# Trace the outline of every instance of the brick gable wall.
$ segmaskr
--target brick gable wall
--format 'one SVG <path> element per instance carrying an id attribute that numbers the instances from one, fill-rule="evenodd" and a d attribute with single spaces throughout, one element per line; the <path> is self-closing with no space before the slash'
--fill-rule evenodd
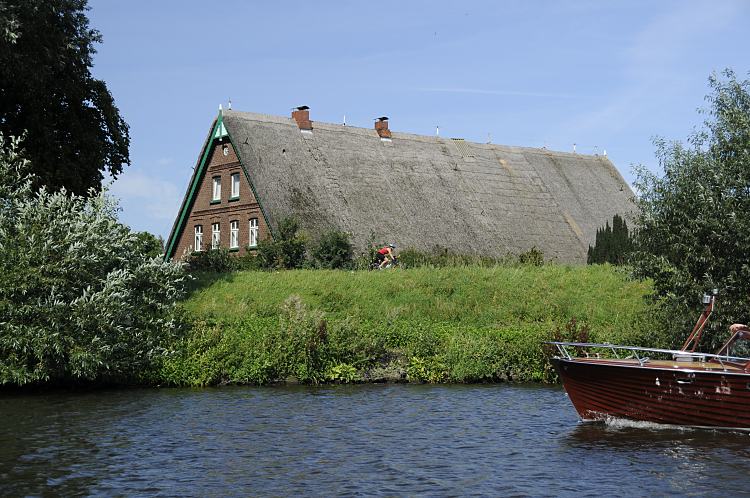
<path id="1" fill-rule="evenodd" d="M 244 174 L 235 151 L 230 143 L 214 144 L 207 168 L 199 186 L 188 216 L 177 244 L 173 259 L 182 259 L 193 251 L 195 225 L 201 225 L 203 230 L 203 251 L 211 248 L 212 226 L 215 222 L 220 224 L 220 246 L 227 249 L 230 245 L 230 221 L 239 221 L 239 255 L 246 254 L 249 241 L 249 222 L 253 217 L 258 220 L 259 240 L 269 237 L 270 233 L 262 214 L 260 207 Z M 232 173 L 240 173 L 239 199 L 230 201 L 231 191 L 231 177 Z M 212 203 L 214 177 L 221 177 L 221 200 L 217 203 Z"/>

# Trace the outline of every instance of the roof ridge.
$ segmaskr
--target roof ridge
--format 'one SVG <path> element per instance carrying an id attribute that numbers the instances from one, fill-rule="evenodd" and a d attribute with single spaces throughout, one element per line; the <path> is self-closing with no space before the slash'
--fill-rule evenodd
<path id="1" fill-rule="evenodd" d="M 589 157 L 608 158 L 602 155 L 560 151 L 544 148 L 519 145 L 488 143 L 476 142 L 463 137 L 445 137 L 390 130 L 392 134 L 392 139 L 405 139 L 433 143 L 442 143 L 447 144 L 454 139 L 462 139 L 467 146 L 503 150 L 516 149 L 522 151 L 533 151 L 553 155 L 559 155 L 567 157 Z M 291 117 L 243 111 L 225 110 L 224 115 L 235 115 L 241 118 L 261 122 L 271 122 L 279 124 L 287 124 L 296 127 L 297 123 Z M 358 133 L 365 133 L 377 137 L 377 131 L 373 128 L 367 128 L 359 126 L 321 121 L 311 120 L 313 124 L 313 129 L 318 128 L 328 131 Z"/>

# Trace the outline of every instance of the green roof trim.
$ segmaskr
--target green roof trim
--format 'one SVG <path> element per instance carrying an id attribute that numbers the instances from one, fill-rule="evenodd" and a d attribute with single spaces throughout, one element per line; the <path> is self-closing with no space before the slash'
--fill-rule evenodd
<path id="1" fill-rule="evenodd" d="M 213 138 L 219 125 L 223 126 L 223 121 L 220 113 L 219 116 L 215 122 L 212 131 L 204 145 L 202 156 L 197 168 L 193 176 L 177 220 L 174 226 L 167 243 L 167 248 L 163 259 L 168 260 L 173 257 L 174 252 L 177 241 L 184 228 L 184 223 L 191 207 L 197 190 L 198 185 L 203 176 L 203 173 L 206 166 L 207 160 L 210 155 L 211 149 L 210 145 L 213 143 Z"/>
<path id="2" fill-rule="evenodd" d="M 245 177 L 249 184 L 267 227 L 273 237 L 274 231 L 269 222 L 266 213 L 240 154 L 223 122 L 223 115 L 221 110 L 213 125 L 212 130 L 208 136 L 202 152 L 200 161 L 192 178 L 177 219 L 167 242 L 164 259 L 168 260 L 173 257 L 178 239 L 184 230 L 184 226 L 198 190 L 199 185 L 204 176 L 208 161 L 211 155 L 214 142 L 221 141 L 226 137 L 232 146 L 236 154 Z"/>

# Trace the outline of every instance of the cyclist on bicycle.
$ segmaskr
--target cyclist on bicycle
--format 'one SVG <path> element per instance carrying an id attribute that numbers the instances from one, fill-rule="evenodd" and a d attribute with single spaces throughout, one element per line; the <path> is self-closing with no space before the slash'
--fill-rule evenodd
<path id="1" fill-rule="evenodd" d="M 393 251 L 396 247 L 394 243 L 390 243 L 377 251 L 375 261 L 378 266 L 378 269 L 383 269 L 388 263 L 393 261 L 395 258 Z"/>

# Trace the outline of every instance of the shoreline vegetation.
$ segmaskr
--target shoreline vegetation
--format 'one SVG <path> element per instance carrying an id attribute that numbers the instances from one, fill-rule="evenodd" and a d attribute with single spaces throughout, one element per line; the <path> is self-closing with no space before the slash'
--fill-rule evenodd
<path id="1" fill-rule="evenodd" d="M 431 382 L 436 383 L 527 382 L 556 382 L 556 375 L 549 363 L 544 341 L 559 339 L 666 346 L 669 338 L 659 331 L 657 309 L 647 298 L 652 289 L 648 281 L 631 280 L 623 269 L 608 265 L 573 266 L 545 265 L 425 267 L 391 271 L 292 270 L 271 272 L 251 271 L 199 275 L 188 298 L 181 303 L 182 318 L 191 325 L 170 356 L 166 356 L 142 380 L 144 384 L 170 386 L 262 385 L 284 383 Z"/>

